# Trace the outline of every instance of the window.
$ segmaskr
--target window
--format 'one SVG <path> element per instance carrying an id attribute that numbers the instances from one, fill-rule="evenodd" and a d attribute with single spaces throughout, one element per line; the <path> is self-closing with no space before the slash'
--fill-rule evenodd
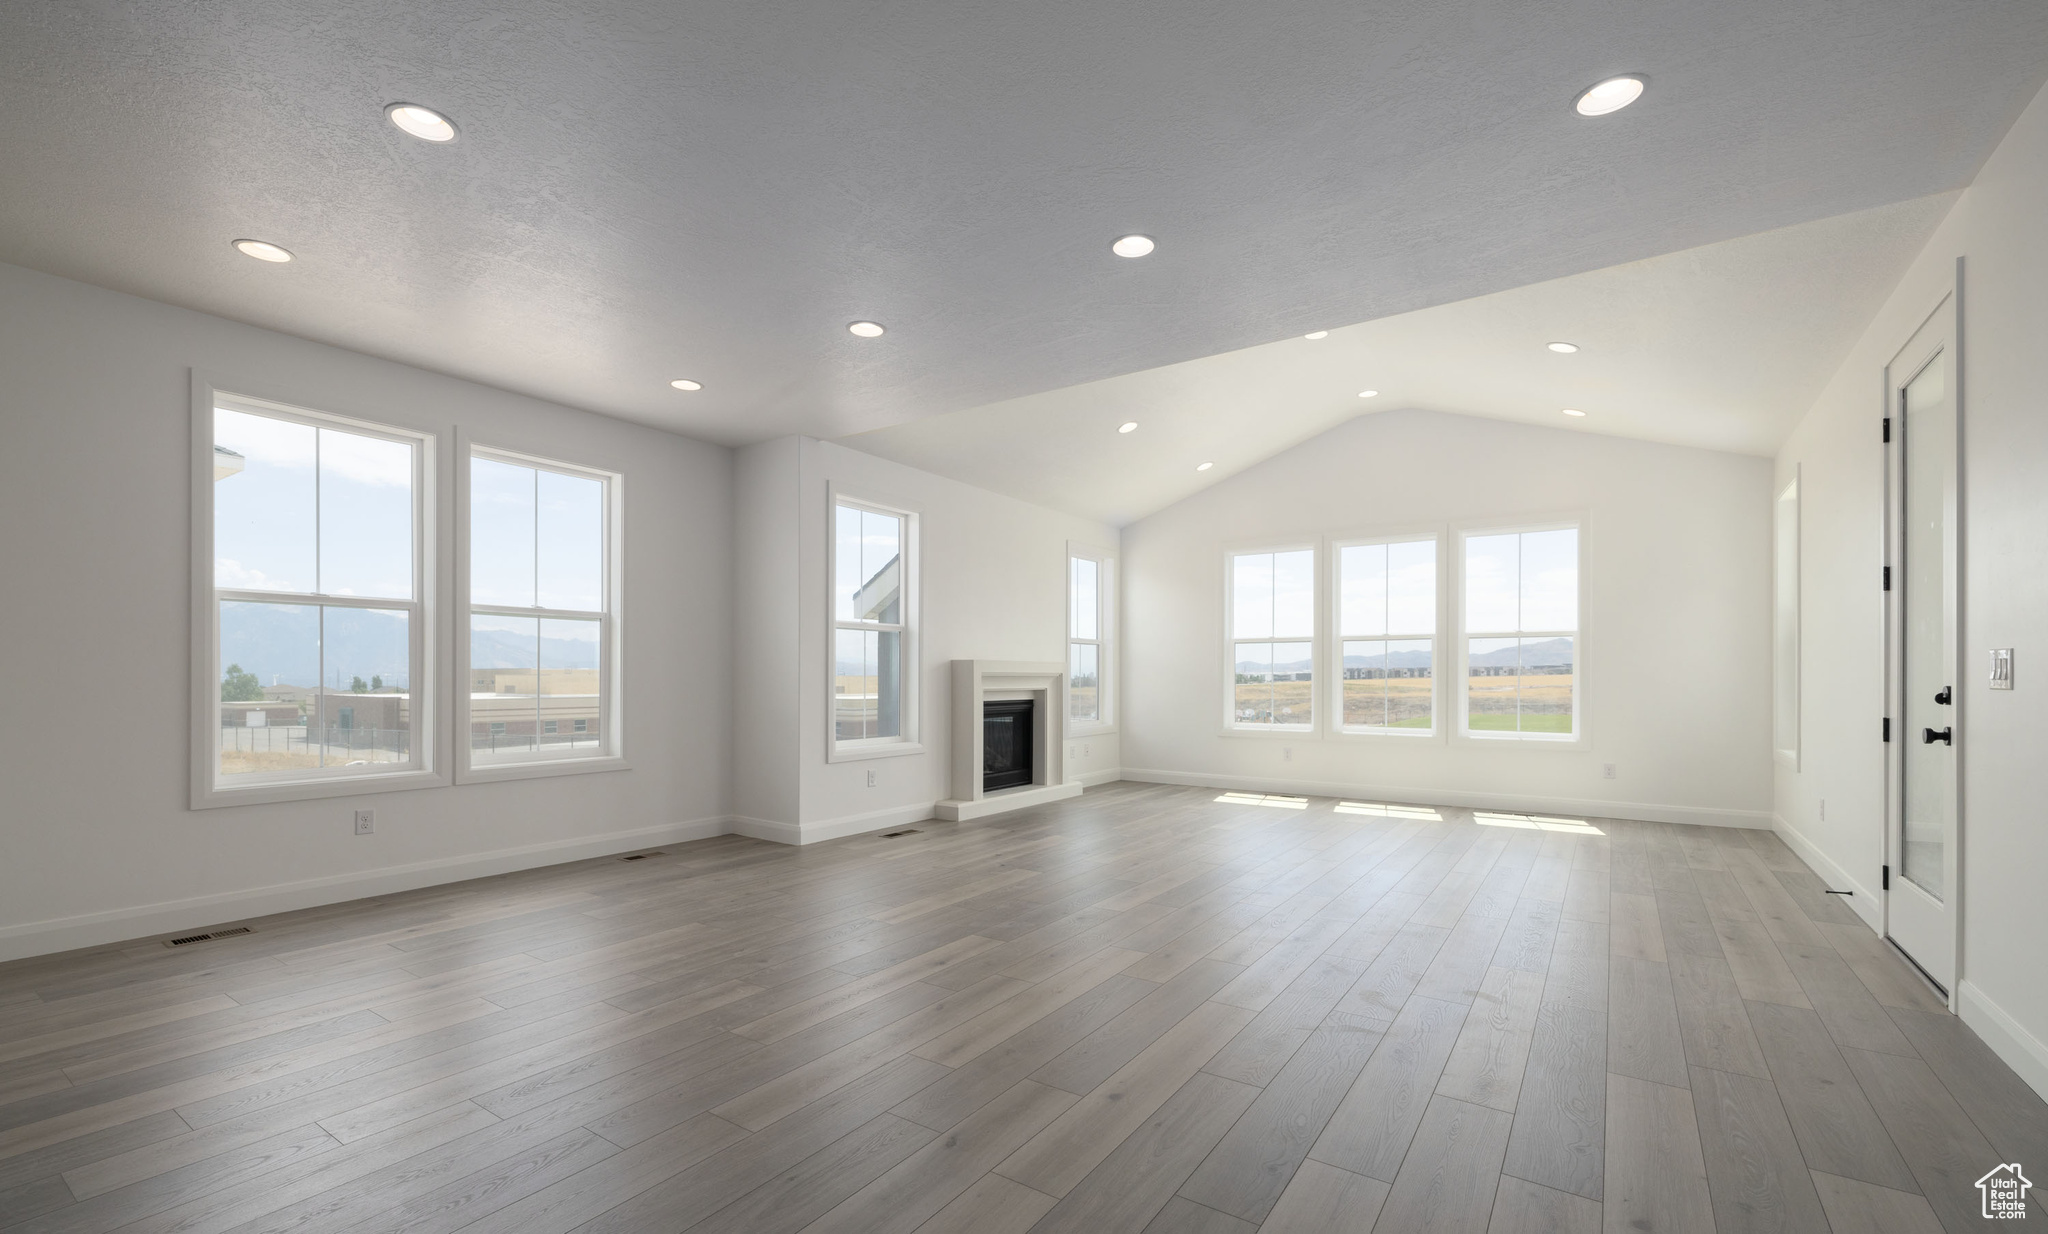
<path id="1" fill-rule="evenodd" d="M 1575 670 L 1578 635 L 1578 528 L 1553 527 L 1505 533 L 1467 533 L 1464 538 L 1465 732 L 1474 737 L 1566 740 L 1578 736 Z"/>
<path id="2" fill-rule="evenodd" d="M 1437 541 L 1428 539 L 1342 545 L 1338 547 L 1338 633 L 1341 646 L 1341 730 L 1426 735 L 1433 731 L 1434 670 L 1437 605 Z"/>
<path id="3" fill-rule="evenodd" d="M 467 766 L 470 771 L 588 770 L 618 754 L 615 516 L 618 476 L 571 465 L 479 448 L 469 456 L 467 708 Z"/>
<path id="4" fill-rule="evenodd" d="M 891 753 L 914 744 L 913 685 L 914 516 L 901 512 L 841 500 L 833 504 L 832 598 L 833 612 L 831 727 L 835 752 L 856 752 L 869 748 Z"/>
<path id="5" fill-rule="evenodd" d="M 202 772 L 194 781 L 194 805 L 321 795 L 346 789 L 335 782 L 425 772 L 430 719 L 414 684 L 431 680 L 423 664 L 431 641 L 423 552 L 431 503 L 424 499 L 432 438 L 401 430 L 206 390 L 198 410 L 204 460 L 194 511 L 202 530 L 200 616 L 198 741 Z"/>
<path id="6" fill-rule="evenodd" d="M 1228 722 L 1232 728 L 1251 730 L 1306 730 L 1313 727 L 1314 605 L 1314 551 L 1300 550 L 1232 554 L 1230 560 L 1229 660 L 1231 685 Z"/>
<path id="7" fill-rule="evenodd" d="M 1799 481 L 1796 470 L 1793 478 L 1779 493 L 1775 504 L 1774 667 L 1774 713 L 1775 749 L 1778 759 L 1796 769 L 1799 765 L 1800 679 L 1800 530 Z"/>
<path id="8" fill-rule="evenodd" d="M 1070 726 L 1078 732 L 1106 728 L 1113 723 L 1109 685 L 1113 674 L 1111 658 L 1113 559 L 1070 547 L 1068 590 L 1069 654 L 1068 677 Z"/>

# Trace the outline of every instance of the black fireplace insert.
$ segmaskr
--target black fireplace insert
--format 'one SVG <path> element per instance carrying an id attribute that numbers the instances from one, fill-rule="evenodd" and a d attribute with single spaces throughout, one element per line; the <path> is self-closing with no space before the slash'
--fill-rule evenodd
<path id="1" fill-rule="evenodd" d="M 1033 782 L 1033 737 L 1035 702 L 1031 699 L 985 700 L 983 704 L 984 743 L 984 792 L 1029 785 Z"/>

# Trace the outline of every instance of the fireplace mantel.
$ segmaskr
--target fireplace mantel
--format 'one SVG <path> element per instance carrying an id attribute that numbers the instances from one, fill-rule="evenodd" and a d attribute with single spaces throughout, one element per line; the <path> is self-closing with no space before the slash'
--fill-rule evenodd
<path id="1" fill-rule="evenodd" d="M 1058 662 L 954 660 L 952 666 L 951 798 L 936 803 L 935 816 L 941 820 L 962 821 L 1079 795 L 1083 786 L 1066 782 L 1064 770 L 1064 719 L 1067 713 L 1066 666 Z M 983 702 L 990 697 L 1028 697 L 1034 698 L 1034 763 L 1032 784 L 988 793 L 983 788 Z"/>

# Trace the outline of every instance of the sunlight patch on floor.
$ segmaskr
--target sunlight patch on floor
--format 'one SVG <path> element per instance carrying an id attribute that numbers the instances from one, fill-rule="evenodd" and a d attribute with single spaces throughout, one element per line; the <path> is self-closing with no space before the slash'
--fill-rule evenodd
<path id="1" fill-rule="evenodd" d="M 1242 805 L 1253 805 L 1295 810 L 1303 810 L 1307 808 L 1308 798 L 1283 795 L 1239 792 L 1227 792 L 1213 800 L 1219 803 Z"/>
<path id="2" fill-rule="evenodd" d="M 1340 801 L 1335 807 L 1336 813 L 1433 821 L 1442 821 L 1442 815 L 1434 808 L 1423 806 L 1347 801 Z"/>
<path id="3" fill-rule="evenodd" d="M 1586 835 L 1604 835 L 1602 831 L 1583 819 L 1577 819 L 1494 812 L 1475 812 L 1474 820 L 1481 825 L 1537 830 Z"/>

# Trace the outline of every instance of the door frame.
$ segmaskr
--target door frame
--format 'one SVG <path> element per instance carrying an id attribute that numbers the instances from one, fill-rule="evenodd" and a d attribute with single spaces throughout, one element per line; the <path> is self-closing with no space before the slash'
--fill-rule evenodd
<path id="1" fill-rule="evenodd" d="M 1968 695 L 1964 674 L 1967 640 L 1966 432 L 1962 320 L 1963 261 L 1957 258 L 1952 282 L 1931 310 L 1913 326 L 1882 371 L 1882 416 L 1900 419 L 1900 432 L 1886 433 L 1883 448 L 1883 560 L 1896 584 L 1884 592 L 1884 703 L 1893 738 L 1885 746 L 1882 799 L 1885 803 L 1882 846 L 1888 876 L 1880 893 L 1884 939 L 1918 968 L 1919 963 L 1893 940 L 1892 886 L 1889 874 L 1902 870 L 1903 782 L 1906 743 L 1914 737 L 1905 723 L 1903 602 L 1906 582 L 1901 566 L 1904 546 L 1903 489 L 1899 481 L 1904 458 L 1903 412 L 1897 402 L 1899 389 L 1921 369 L 1931 354 L 1924 348 L 1907 351 L 1930 325 L 1945 327 L 1949 357 L 1950 396 L 1955 424 L 1956 509 L 1954 531 L 1955 612 L 1953 682 L 1954 773 L 1951 790 L 1955 835 L 1946 863 L 1944 901 L 1950 916 L 1952 950 L 1946 994 L 1950 1010 L 1955 1012 L 1963 979 L 1965 800 Z M 1922 969 L 1930 984 L 1941 985 Z"/>

